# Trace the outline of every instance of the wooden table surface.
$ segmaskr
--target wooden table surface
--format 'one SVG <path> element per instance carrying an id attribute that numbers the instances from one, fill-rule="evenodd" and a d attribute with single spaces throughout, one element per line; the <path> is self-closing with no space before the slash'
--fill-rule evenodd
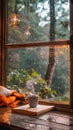
<path id="1" fill-rule="evenodd" d="M 37 116 L 29 116 L 16 113 L 12 112 L 13 111 L 9 108 L 8 107 L 6 108 L 2 107 L 4 108 L 0 108 L 0 129 L 4 127 L 5 128 L 4 130 L 7 128 L 7 130 L 9 129 L 10 130 L 73 130 L 73 115 L 67 114 L 61 112 L 51 111 L 41 115 Z"/>

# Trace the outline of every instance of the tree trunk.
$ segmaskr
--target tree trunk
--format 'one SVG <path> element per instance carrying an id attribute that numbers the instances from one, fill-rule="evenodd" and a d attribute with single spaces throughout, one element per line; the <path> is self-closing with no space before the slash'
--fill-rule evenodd
<path id="1" fill-rule="evenodd" d="M 47 69 L 45 78 L 47 83 L 47 86 L 50 87 L 51 87 L 53 76 L 55 68 L 55 48 L 53 47 L 49 47 L 49 56 Z M 50 41 L 56 40 L 55 39 L 55 13 L 54 0 L 50 0 Z"/>
<path id="2" fill-rule="evenodd" d="M 45 78 L 47 83 L 48 88 L 49 87 L 51 87 L 53 76 L 55 68 L 55 49 L 50 47 L 49 52 L 49 59 L 48 63 L 49 61 L 46 74 Z"/>

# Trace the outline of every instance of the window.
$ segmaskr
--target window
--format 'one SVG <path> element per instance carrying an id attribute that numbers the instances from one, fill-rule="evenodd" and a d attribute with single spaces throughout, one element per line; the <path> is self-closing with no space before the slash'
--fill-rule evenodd
<path id="1" fill-rule="evenodd" d="M 9 0 L 7 3 L 8 9 L 7 7 L 7 12 L 9 12 L 5 15 L 9 16 L 6 19 L 6 31 L 7 31 L 5 47 L 6 51 L 6 55 L 5 59 L 6 67 L 5 66 L 6 71 L 2 77 L 4 76 L 6 80 L 6 86 L 11 88 L 12 89 L 16 89 L 17 91 L 21 91 L 27 94 L 32 93 L 36 93 L 38 94 L 40 99 L 48 101 L 61 103 L 64 104 L 69 104 L 70 102 L 70 48 L 69 44 L 70 30 L 70 10 L 69 1 L 67 0 L 64 1 L 60 0 L 35 0 L 20 0 L 22 1 L 16 0 Z"/>

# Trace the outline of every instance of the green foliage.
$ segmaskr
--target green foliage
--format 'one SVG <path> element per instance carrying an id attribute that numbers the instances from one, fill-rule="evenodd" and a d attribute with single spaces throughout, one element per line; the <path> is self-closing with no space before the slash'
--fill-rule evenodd
<path id="1" fill-rule="evenodd" d="M 25 91 L 26 94 L 28 92 L 29 93 L 27 89 L 26 87 L 25 89 L 26 82 L 32 79 L 32 80 L 34 84 L 35 91 L 39 96 L 41 98 L 49 98 L 54 96 L 55 94 L 56 96 L 56 91 L 51 89 L 52 88 L 47 88 L 47 86 L 45 85 L 47 85 L 45 80 L 38 74 L 40 73 L 38 73 L 33 69 L 32 68 L 32 73 L 30 73 L 32 74 L 28 73 L 28 71 L 24 69 L 23 68 L 20 72 L 16 70 L 12 72 L 11 73 L 11 69 L 10 71 L 7 78 L 7 82 L 8 84 L 7 85 L 13 88 L 18 89 L 16 88 L 21 88 L 22 90 L 22 87 Z"/>
<path id="2" fill-rule="evenodd" d="M 59 60 L 57 64 L 56 65 L 55 72 L 53 78 L 52 90 L 53 89 L 55 89 L 58 95 L 62 96 L 63 95 L 69 91 L 70 81 L 70 67 L 69 69 L 70 66 L 68 60 L 66 59 L 67 57 L 67 52 L 65 52 L 64 56 L 60 55 L 62 56 L 59 56 Z"/>
<path id="3" fill-rule="evenodd" d="M 26 81 L 31 78 L 30 74 L 24 69 L 25 70 L 21 69 L 21 71 L 16 70 L 12 71 L 11 70 L 10 68 L 9 73 L 7 77 L 7 80 L 8 86 L 13 86 L 14 85 L 21 86 L 21 84 L 23 84 L 22 87 Z"/>
<path id="4" fill-rule="evenodd" d="M 56 95 L 57 94 L 56 91 L 50 88 L 43 86 L 39 89 L 41 90 L 38 92 L 39 97 L 43 99 L 45 99 L 54 98 Z"/>

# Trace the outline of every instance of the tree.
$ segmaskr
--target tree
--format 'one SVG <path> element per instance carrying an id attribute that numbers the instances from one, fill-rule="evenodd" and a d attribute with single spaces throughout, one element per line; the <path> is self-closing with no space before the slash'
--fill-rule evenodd
<path id="1" fill-rule="evenodd" d="M 49 47 L 49 59 L 48 63 L 47 70 L 45 78 L 47 82 L 47 86 L 50 87 L 51 87 L 53 76 L 55 68 L 55 51 L 54 47 Z M 55 39 L 55 4 L 54 0 L 50 0 L 50 41 L 54 41 Z"/>

